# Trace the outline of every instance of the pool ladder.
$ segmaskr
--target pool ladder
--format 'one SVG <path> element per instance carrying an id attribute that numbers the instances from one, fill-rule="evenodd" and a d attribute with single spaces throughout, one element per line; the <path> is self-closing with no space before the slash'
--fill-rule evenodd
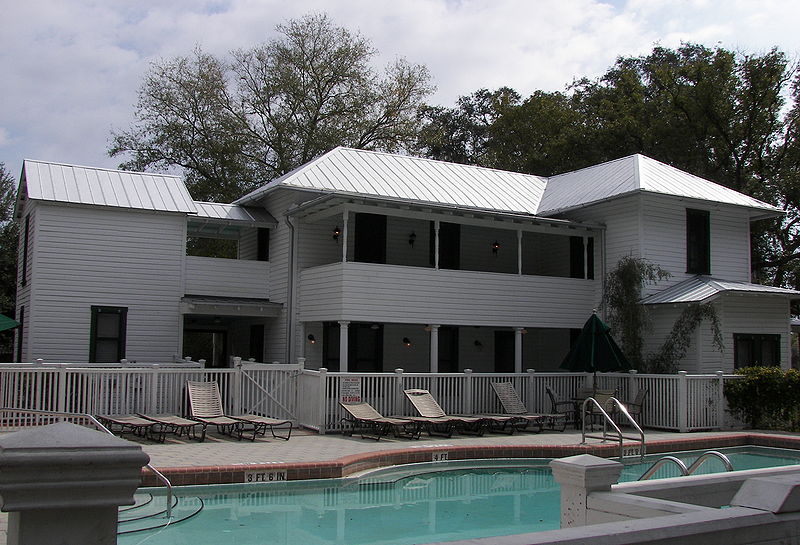
<path id="1" fill-rule="evenodd" d="M 639 442 L 640 446 L 638 448 L 634 447 L 629 449 L 634 455 L 638 454 L 640 460 L 643 460 L 646 452 L 645 436 L 642 429 L 630 414 L 624 404 L 614 397 L 610 397 L 606 403 L 611 405 L 616 408 L 619 414 L 624 417 L 633 428 L 638 432 L 638 436 L 627 436 L 623 434 L 619 427 L 608 413 L 595 398 L 589 397 L 583 401 L 581 408 L 582 422 L 582 439 L 581 444 L 585 444 L 587 438 L 600 439 L 604 441 L 609 440 L 617 441 L 619 445 L 619 458 L 621 462 L 624 458 L 626 451 L 623 445 L 623 440 L 626 439 Z M 590 405 L 603 417 L 603 435 L 588 435 L 586 429 L 587 419 L 585 416 Z M 609 431 L 610 427 L 614 431 Z"/>
<path id="2" fill-rule="evenodd" d="M 725 466 L 726 471 L 733 471 L 734 469 L 732 464 L 726 455 L 717 451 L 710 450 L 703 453 L 687 468 L 684 462 L 678 458 L 673 456 L 665 456 L 656 461 L 638 480 L 647 480 L 655 474 L 657 470 L 668 463 L 673 463 L 679 468 L 682 477 L 694 474 L 707 460 L 713 457 L 720 459 Z"/>

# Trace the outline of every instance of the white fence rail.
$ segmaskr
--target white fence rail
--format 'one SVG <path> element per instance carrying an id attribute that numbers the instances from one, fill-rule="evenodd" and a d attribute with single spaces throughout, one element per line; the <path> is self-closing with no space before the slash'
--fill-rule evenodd
<path id="1" fill-rule="evenodd" d="M 511 381 L 531 412 L 550 412 L 550 402 L 544 389 L 548 386 L 565 398 L 574 397 L 580 388 L 593 386 L 592 374 L 566 373 L 476 374 L 471 372 L 435 374 L 425 373 L 343 373 L 304 369 L 302 361 L 297 364 L 243 364 L 231 369 L 148 367 L 124 368 L 94 368 L 64 365 L 0 365 L 0 406 L 48 411 L 100 414 L 154 413 L 187 415 L 185 385 L 188 380 L 215 381 L 219 384 L 226 410 L 232 414 L 249 412 L 291 419 L 298 424 L 323 433 L 340 430 L 343 412 L 338 402 L 344 398 L 356 398 L 368 402 L 384 415 L 414 414 L 403 393 L 403 389 L 420 388 L 430 390 L 446 412 L 453 414 L 500 413 L 502 409 L 491 387 L 491 382 Z M 737 378 L 732 375 L 691 375 L 681 372 L 675 375 L 652 375 L 631 373 L 599 374 L 596 378 L 598 388 L 617 390 L 619 400 L 632 400 L 641 388 L 648 391 L 640 424 L 644 427 L 681 431 L 728 428 L 733 421 L 727 412 L 723 391 L 724 382 Z M 21 413 L 5 416 L 0 428 L 21 427 L 41 419 Z"/>

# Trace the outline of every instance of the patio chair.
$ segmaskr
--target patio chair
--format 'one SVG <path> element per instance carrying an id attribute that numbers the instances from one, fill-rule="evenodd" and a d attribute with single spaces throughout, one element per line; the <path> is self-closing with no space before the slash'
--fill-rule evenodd
<path id="1" fill-rule="evenodd" d="M 121 415 L 96 415 L 97 420 L 113 433 L 117 433 L 121 434 L 128 432 L 140 437 L 157 441 L 163 443 L 164 441 L 165 431 L 159 424 L 153 421 L 145 419 L 137 415 L 129 414 Z"/>
<path id="2" fill-rule="evenodd" d="M 342 419 L 343 423 L 350 424 L 349 435 L 359 431 L 362 438 L 372 438 L 378 440 L 390 432 L 396 437 L 403 437 L 415 439 L 419 439 L 422 427 L 421 422 L 404 418 L 390 417 L 384 417 L 367 402 L 340 402 L 341 407 L 350 415 Z"/>
<path id="3" fill-rule="evenodd" d="M 186 434 L 187 438 L 198 439 L 195 428 L 202 424 L 196 420 L 187 419 L 176 415 L 166 414 L 150 414 L 138 413 L 138 416 L 151 421 L 157 423 L 161 426 L 165 433 L 172 433 L 178 437 Z"/>
<path id="4" fill-rule="evenodd" d="M 592 396 L 611 418 L 614 418 L 615 407 L 610 401 L 612 397 L 616 397 L 618 391 L 614 390 L 596 390 Z M 603 423 L 604 417 L 594 404 L 589 403 L 586 408 L 586 413 L 580 416 L 586 420 L 592 430 L 594 425 Z"/>
<path id="5" fill-rule="evenodd" d="M 633 401 L 627 402 L 624 403 L 630 415 L 638 424 L 642 414 L 644 402 L 650 390 L 646 388 L 638 390 L 638 391 Z"/>
<path id="6" fill-rule="evenodd" d="M 438 435 L 449 437 L 456 431 L 467 434 L 482 436 L 488 426 L 488 419 L 484 417 L 453 415 L 447 415 L 428 390 L 418 389 L 408 389 L 403 391 L 420 416 L 412 416 L 408 418 L 423 424 L 429 435 Z"/>
<path id="7" fill-rule="evenodd" d="M 541 432 L 546 425 L 553 430 L 560 426 L 559 431 L 564 431 L 566 424 L 566 417 L 562 414 L 546 413 L 530 413 L 525 406 L 511 382 L 501 382 L 497 383 L 493 382 L 491 385 L 503 408 L 506 413 L 514 416 L 517 420 L 515 427 L 521 431 L 529 430 L 530 431 Z"/>
<path id="8" fill-rule="evenodd" d="M 577 402 L 565 398 L 556 393 L 549 385 L 544 388 L 551 403 L 551 414 L 563 415 L 565 421 L 565 425 L 570 422 L 574 423 L 576 430 L 580 427 L 579 411 L 576 406 Z"/>
<path id="9" fill-rule="evenodd" d="M 217 382 L 203 382 L 187 381 L 187 388 L 189 399 L 189 417 L 203 424 L 201 442 L 205 438 L 207 425 L 215 425 L 220 433 L 231 435 L 237 435 L 240 440 L 245 430 L 251 425 L 253 433 L 251 441 L 254 441 L 257 434 L 265 435 L 267 427 L 271 431 L 273 438 L 289 440 L 292 430 L 292 422 L 288 420 L 283 420 L 251 414 L 237 415 L 225 415 Z M 288 424 L 288 432 L 286 436 L 275 434 L 275 428 L 286 429 Z"/>

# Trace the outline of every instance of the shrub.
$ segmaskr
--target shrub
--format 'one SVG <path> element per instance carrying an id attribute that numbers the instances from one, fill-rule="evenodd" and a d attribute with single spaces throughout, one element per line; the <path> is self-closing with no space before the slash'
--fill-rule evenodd
<path id="1" fill-rule="evenodd" d="M 731 412 L 741 418 L 752 428 L 773 429 L 793 431 L 800 431 L 800 372 L 793 369 L 785 371 L 777 367 L 748 367 L 736 371 L 742 378 L 725 382 L 724 392 Z"/>

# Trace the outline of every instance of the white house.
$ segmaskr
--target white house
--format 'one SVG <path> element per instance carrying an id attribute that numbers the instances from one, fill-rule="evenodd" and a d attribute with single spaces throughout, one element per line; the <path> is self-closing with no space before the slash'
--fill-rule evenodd
<path id="1" fill-rule="evenodd" d="M 655 350 L 686 303 L 714 301 L 723 328 L 725 353 L 713 349 L 708 328 L 700 328 L 681 367 L 691 372 L 726 370 L 754 363 L 789 363 L 789 304 L 800 292 L 750 284 L 749 225 L 753 220 L 781 215 L 777 208 L 638 154 L 581 170 L 547 178 L 391 154 L 337 148 L 227 205 L 193 201 L 180 177 L 24 161 L 16 213 L 21 225 L 18 300 L 17 360 L 162 362 L 188 356 L 206 359 L 209 366 L 227 366 L 231 356 L 283 362 L 305 356 L 308 366 L 355 371 L 493 371 L 556 370 L 576 333 L 601 300 L 605 275 L 624 255 L 642 256 L 673 273 L 669 280 L 648 288 L 645 304 L 652 305 L 655 326 L 648 349 Z M 215 239 L 215 254 L 205 253 L 203 239 Z"/>

